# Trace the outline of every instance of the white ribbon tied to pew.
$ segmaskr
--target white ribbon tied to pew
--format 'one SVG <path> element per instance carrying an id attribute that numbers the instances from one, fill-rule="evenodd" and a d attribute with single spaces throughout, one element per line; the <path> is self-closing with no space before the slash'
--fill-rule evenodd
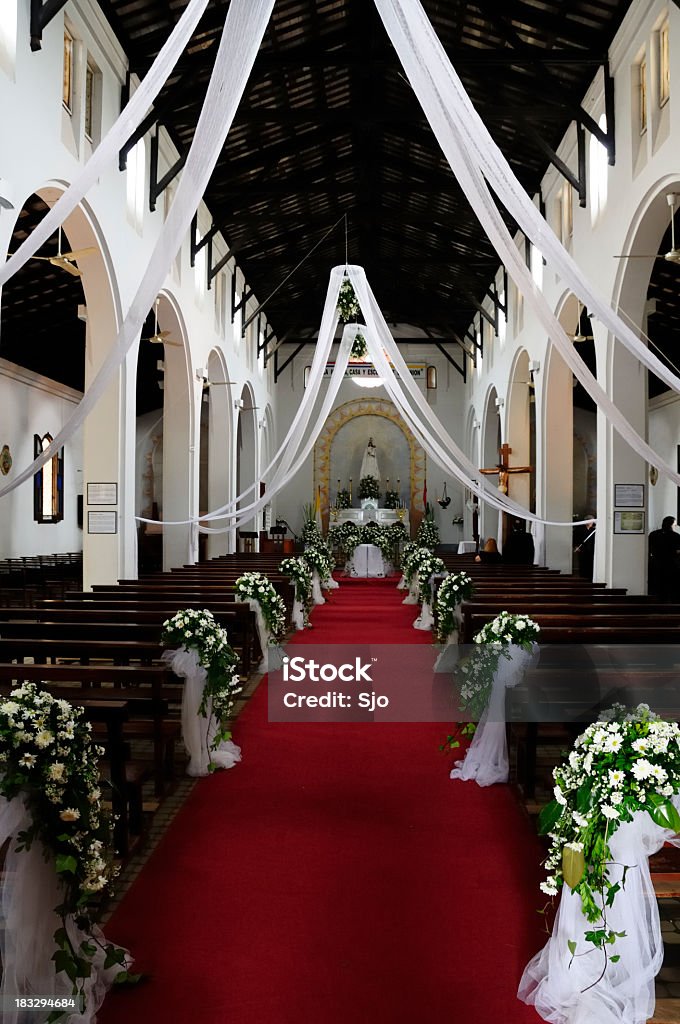
<path id="1" fill-rule="evenodd" d="M 302 630 L 305 628 L 304 617 L 304 610 L 301 601 L 296 597 L 294 600 L 291 617 L 293 626 L 297 630 Z"/>
<path id="2" fill-rule="evenodd" d="M 56 998 L 71 998 L 73 984 L 64 972 L 55 973 L 52 957 L 55 951 L 54 933 L 62 926 L 62 919 L 53 910 L 64 901 L 53 857 L 46 858 L 43 845 L 35 840 L 30 849 L 16 852 L 17 836 L 31 826 L 32 818 L 20 796 L 9 801 L 0 795 L 0 849 L 9 839 L 0 886 L 0 955 L 2 966 L 2 982 L 0 988 L 3 1009 L 2 1024 L 19 1024 L 26 1019 L 26 1011 L 16 1008 L 15 999 L 23 997 L 49 996 Z M 82 981 L 85 998 L 85 1010 L 64 1011 L 66 1024 L 91 1024 L 116 976 L 122 969 L 120 963 L 104 970 L 105 950 L 101 947 L 93 957 L 91 976 Z M 80 929 L 71 915 L 65 919 L 65 927 L 70 940 L 76 950 L 91 937 Z M 94 927 L 92 933 L 97 942 L 104 946 L 106 942 L 100 929 Z M 129 956 L 126 967 L 131 967 L 133 960 Z"/>
<path id="3" fill-rule="evenodd" d="M 432 630 L 434 626 L 434 618 L 432 608 L 430 602 L 424 601 L 421 608 L 421 611 L 418 617 L 413 623 L 413 628 L 424 631 Z"/>
<path id="4" fill-rule="evenodd" d="M 212 707 L 209 699 L 207 708 L 209 718 L 199 712 L 208 671 L 200 663 L 196 649 L 181 648 L 164 652 L 162 658 L 176 675 L 185 680 L 181 716 L 183 741 L 190 759 L 186 774 L 193 777 L 201 777 L 210 774 L 209 767 L 211 763 L 225 769 L 232 767 L 241 760 L 241 749 L 231 741 L 222 741 L 214 751 L 212 745 L 220 724 L 211 713 Z"/>
<path id="5" fill-rule="evenodd" d="M 509 777 L 509 764 L 506 731 L 505 710 L 505 691 L 518 685 L 527 670 L 536 664 L 539 656 L 538 645 L 533 643 L 531 651 L 513 644 L 504 648 L 505 656 L 501 657 L 494 676 L 489 702 L 479 721 L 472 741 L 463 760 L 458 761 L 450 774 L 450 778 L 476 782 L 481 787 L 507 782 Z"/>
<path id="6" fill-rule="evenodd" d="M 330 590 L 339 588 L 339 582 L 330 576 L 321 582 L 322 589 Z"/>
<path id="7" fill-rule="evenodd" d="M 457 649 L 459 644 L 459 636 L 462 625 L 462 618 L 460 608 L 458 604 L 453 611 L 453 616 L 456 622 L 456 627 L 448 636 L 444 644 L 439 646 L 441 648 L 433 669 L 434 673 L 444 673 L 453 671 L 459 659 L 459 653 Z"/>
<path id="8" fill-rule="evenodd" d="M 250 598 L 247 601 L 249 608 L 255 613 L 258 636 L 263 655 L 263 659 L 260 665 L 261 672 L 275 671 L 281 669 L 283 665 L 282 654 L 280 648 L 270 645 L 271 634 L 266 624 L 261 608 L 260 604 L 257 600 Z"/>
<path id="9" fill-rule="evenodd" d="M 325 604 L 325 599 L 323 596 L 321 589 L 321 585 L 318 570 L 314 569 L 312 576 L 312 590 L 314 605 L 321 605 Z"/>
<path id="10" fill-rule="evenodd" d="M 622 823 L 609 841 L 612 858 L 608 873 L 613 882 L 621 880 L 624 865 L 630 866 L 623 889 L 617 893 L 612 906 L 607 909 L 607 928 L 624 934 L 609 950 L 610 955 L 620 955 L 620 961 L 608 963 L 605 975 L 599 980 L 604 964 L 602 954 L 596 951 L 572 959 L 567 942 L 577 941 L 576 953 L 584 953 L 590 946 L 583 935 L 597 926 L 588 922 L 582 913 L 580 897 L 564 885 L 552 935 L 545 946 L 531 961 L 525 970 L 518 991 L 518 999 L 533 1005 L 542 1018 L 552 1024 L 644 1024 L 653 1017 L 655 1004 L 654 981 L 663 961 L 663 945 L 657 901 L 651 880 L 648 858 L 668 842 L 680 846 L 680 839 L 669 830 L 655 824 L 646 812 L 636 812 L 632 821 Z M 680 796 L 672 798 L 676 808 L 680 808 Z"/>
<path id="11" fill-rule="evenodd" d="M 402 574 L 397 587 L 398 590 L 408 590 L 408 585 L 406 581 L 405 576 Z"/>

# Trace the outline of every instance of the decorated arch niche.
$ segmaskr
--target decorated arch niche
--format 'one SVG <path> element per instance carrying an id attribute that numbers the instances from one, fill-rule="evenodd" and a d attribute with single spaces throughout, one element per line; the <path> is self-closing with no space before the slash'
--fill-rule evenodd
<path id="1" fill-rule="evenodd" d="M 352 475 L 353 504 L 357 504 L 361 458 L 369 438 L 375 434 L 381 478 L 381 494 L 384 498 L 387 478 L 390 477 L 390 490 L 397 490 L 397 478 L 401 479 L 400 489 L 402 498 L 408 502 L 412 530 L 417 526 L 424 512 L 423 501 L 423 489 L 426 476 L 426 454 L 390 400 L 366 398 L 353 400 L 338 407 L 331 413 L 315 445 L 314 452 L 314 496 L 319 492 L 324 528 L 328 529 L 329 507 L 335 501 L 339 478 L 341 487 L 346 488 Z"/>

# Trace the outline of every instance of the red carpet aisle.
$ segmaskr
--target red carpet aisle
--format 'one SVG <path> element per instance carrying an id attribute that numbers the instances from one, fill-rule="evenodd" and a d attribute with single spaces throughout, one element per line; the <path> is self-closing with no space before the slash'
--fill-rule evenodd
<path id="1" fill-rule="evenodd" d="M 543 941 L 538 914 L 539 848 L 508 789 L 450 782 L 445 758 L 437 750 L 444 731 L 438 724 L 268 724 L 265 686 L 261 686 L 239 723 L 236 739 L 244 745 L 244 762 L 231 771 L 201 781 L 107 928 L 108 937 L 134 950 L 138 968 L 153 976 L 142 988 L 111 993 L 100 1016 L 101 1024 L 401 1024 L 536 1024 L 538 1017 L 514 997 L 522 967 Z M 304 634 L 304 642 L 363 641 L 428 643 L 429 637 L 410 628 L 416 609 L 400 604 L 403 596 L 391 581 L 343 581 L 328 605 L 313 612 L 314 629 Z"/>

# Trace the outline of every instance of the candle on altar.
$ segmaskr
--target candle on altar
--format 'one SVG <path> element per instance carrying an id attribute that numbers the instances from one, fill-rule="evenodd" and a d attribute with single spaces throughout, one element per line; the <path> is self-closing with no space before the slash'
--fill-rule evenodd
<path id="1" fill-rule="evenodd" d="M 352 501 L 352 477 L 350 477 L 349 480 L 349 495 L 350 505 Z"/>

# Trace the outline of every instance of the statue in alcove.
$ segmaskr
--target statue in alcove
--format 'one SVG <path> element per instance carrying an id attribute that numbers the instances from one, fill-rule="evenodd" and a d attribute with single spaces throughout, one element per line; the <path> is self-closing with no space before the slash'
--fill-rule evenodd
<path id="1" fill-rule="evenodd" d="M 377 449 L 373 441 L 372 437 L 370 437 L 363 457 L 360 473 L 360 480 L 368 476 L 373 477 L 380 485 L 380 474 L 377 457 Z"/>

